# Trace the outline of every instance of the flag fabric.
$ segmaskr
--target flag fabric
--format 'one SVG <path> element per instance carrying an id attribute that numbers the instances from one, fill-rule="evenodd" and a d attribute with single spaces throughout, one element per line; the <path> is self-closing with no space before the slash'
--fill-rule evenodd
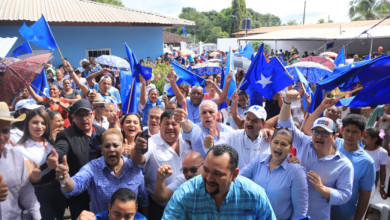
<path id="1" fill-rule="evenodd" d="M 370 60 L 371 55 L 369 55 L 371 54 L 367 55 L 365 59 L 363 60 Z"/>
<path id="2" fill-rule="evenodd" d="M 242 52 L 235 54 L 233 55 L 236 56 L 240 56 L 244 57 L 248 59 L 252 59 L 251 58 L 254 52 L 250 43 L 248 43 Z"/>
<path id="3" fill-rule="evenodd" d="M 313 99 L 314 94 L 313 93 L 309 85 L 309 82 L 307 80 L 295 65 L 296 72 L 297 72 L 300 83 L 304 85 L 305 87 L 306 92 L 308 93 L 311 99 Z M 306 98 L 305 99 L 306 94 L 304 94 L 302 98 L 303 110 L 305 110 L 307 105 Z M 271 60 L 270 64 L 272 62 Z"/>
<path id="4" fill-rule="evenodd" d="M 268 100 L 271 100 L 277 93 L 293 83 L 293 81 L 288 75 L 285 70 L 268 64 L 264 57 L 263 51 L 264 49 L 264 44 L 262 44 L 258 51 L 254 60 L 246 73 L 245 78 L 256 90 Z"/>
<path id="5" fill-rule="evenodd" d="M 185 69 L 180 65 L 176 62 L 177 63 L 173 62 L 171 64 L 174 70 L 179 77 L 188 83 L 192 85 L 199 85 L 203 87 L 207 84 L 205 84 L 205 79 Z"/>
<path id="6" fill-rule="evenodd" d="M 44 16 L 42 15 L 40 19 L 34 23 L 31 27 L 29 27 L 24 23 L 22 27 L 19 29 L 19 33 L 23 36 L 23 38 L 30 42 L 35 44 L 38 46 L 42 47 L 51 51 L 53 51 L 58 47 L 56 43 L 55 39 L 47 22 Z"/>
<path id="7" fill-rule="evenodd" d="M 200 59 L 205 62 L 208 61 L 200 55 L 199 54 Z"/>
<path id="8" fill-rule="evenodd" d="M 185 28 L 185 27 L 182 28 L 183 34 L 185 34 L 187 37 L 187 34 Z"/>
<path id="9" fill-rule="evenodd" d="M 323 90 L 318 88 L 317 88 L 314 95 L 312 96 L 310 105 L 307 112 L 311 114 L 319 107 L 323 100 Z M 321 117 L 323 117 L 323 112 L 322 115 Z M 305 111 L 305 108 L 304 109 Z"/>
<path id="10" fill-rule="evenodd" d="M 242 90 L 246 92 L 249 96 L 250 100 L 249 106 L 257 105 L 262 106 L 263 106 L 263 96 L 257 92 L 257 90 L 253 88 L 247 80 L 245 80 L 242 84 L 240 88 L 240 90 Z"/>
<path id="11" fill-rule="evenodd" d="M 16 48 L 13 52 L 13 57 L 17 57 L 18 56 L 29 53 L 32 53 L 32 51 L 28 43 L 29 42 L 26 42 L 22 44 Z"/>
<path id="12" fill-rule="evenodd" d="M 335 60 L 334 63 L 337 66 L 335 67 L 339 67 L 342 63 L 342 65 L 345 65 L 346 62 L 345 57 L 345 51 L 344 46 L 343 46 Z"/>
<path id="13" fill-rule="evenodd" d="M 121 109 L 125 114 L 132 113 L 138 113 L 138 105 L 140 100 L 137 98 L 140 94 L 139 82 L 137 82 L 135 76 L 134 78 L 132 72 L 128 71 L 121 71 L 120 74 L 121 88 L 120 88 L 122 103 L 122 109 Z M 130 96 L 132 84 L 134 87 L 132 93 L 130 98 Z M 133 83 L 133 79 L 134 81 L 134 86 Z"/>
<path id="14" fill-rule="evenodd" d="M 185 83 L 188 87 L 190 84 L 189 83 L 185 81 L 181 78 L 179 78 L 176 82 L 177 86 L 178 85 L 181 83 Z M 167 91 L 168 94 L 174 95 L 174 93 L 172 87 L 172 85 Z"/>
<path id="15" fill-rule="evenodd" d="M 46 96 L 50 97 L 49 92 L 49 88 L 50 90 L 49 84 L 48 84 L 44 68 L 39 75 L 33 80 L 31 84 L 33 89 L 35 92 L 37 94 L 41 96 L 43 92 Z M 40 92 L 37 91 L 39 90 Z"/>
<path id="16" fill-rule="evenodd" d="M 221 82 L 222 90 L 226 85 L 225 86 L 226 80 L 226 78 L 230 71 L 233 71 L 233 78 L 228 86 L 229 86 L 228 94 L 227 95 L 227 99 L 231 99 L 231 95 L 236 91 L 237 87 L 236 88 L 236 83 L 234 71 L 234 58 L 231 47 L 229 49 L 229 53 L 227 57 L 226 67 L 224 76 L 224 80 L 222 81 Z M 222 80 L 222 76 L 221 74 L 221 78 Z"/>
<path id="17" fill-rule="evenodd" d="M 326 47 L 327 50 L 331 48 L 333 48 L 334 44 L 334 42 L 332 43 L 328 43 Z M 314 53 L 315 53 L 315 52 L 314 51 Z"/>
<path id="18" fill-rule="evenodd" d="M 220 88 L 222 91 L 225 83 L 225 77 L 226 79 L 225 74 L 226 74 L 225 69 L 226 68 L 222 67 L 221 76 L 221 80 L 219 88 Z M 226 102 L 223 103 L 218 106 L 218 110 L 222 110 L 223 108 L 227 108 L 228 106 Z M 207 91 L 204 91 L 204 93 L 207 93 Z"/>
<path id="19" fill-rule="evenodd" d="M 146 81 L 151 79 L 152 75 L 152 68 L 148 67 L 145 67 L 139 64 L 137 59 L 135 55 L 125 42 L 125 47 L 130 67 L 133 77 L 135 77 L 137 82 L 139 82 L 139 74 L 141 74 L 144 78 Z"/>

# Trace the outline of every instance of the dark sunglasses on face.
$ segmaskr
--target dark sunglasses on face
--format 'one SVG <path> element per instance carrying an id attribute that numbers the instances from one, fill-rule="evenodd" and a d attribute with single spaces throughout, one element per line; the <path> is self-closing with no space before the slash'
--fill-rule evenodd
<path id="1" fill-rule="evenodd" d="M 83 118 L 90 119 L 92 115 L 92 112 L 88 112 L 90 113 L 82 114 L 76 114 L 75 116 L 77 120 L 82 120 Z"/>
<path id="2" fill-rule="evenodd" d="M 97 110 L 101 109 L 99 110 L 104 110 L 105 108 L 105 106 L 94 106 L 93 109 Z"/>
<path id="3" fill-rule="evenodd" d="M 329 137 L 330 133 L 326 131 L 325 130 L 321 131 L 314 129 L 313 128 L 312 132 L 314 136 L 318 136 L 321 132 L 321 136 L 325 138 Z"/>
<path id="4" fill-rule="evenodd" d="M 182 168 L 180 171 L 184 174 L 187 174 L 189 170 L 192 174 L 196 174 L 198 169 L 204 164 L 202 163 L 199 167 L 195 168 L 196 167 L 189 168 L 191 169 L 186 168 Z"/>

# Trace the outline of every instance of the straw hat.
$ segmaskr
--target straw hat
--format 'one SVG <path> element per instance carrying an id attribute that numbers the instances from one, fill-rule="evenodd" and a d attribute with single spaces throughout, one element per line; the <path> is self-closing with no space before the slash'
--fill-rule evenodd
<path id="1" fill-rule="evenodd" d="M 0 120 L 15 122 L 22 121 L 26 118 L 26 114 L 23 114 L 19 116 L 19 117 L 15 119 L 16 118 L 11 117 L 8 106 L 5 102 L 0 102 Z"/>

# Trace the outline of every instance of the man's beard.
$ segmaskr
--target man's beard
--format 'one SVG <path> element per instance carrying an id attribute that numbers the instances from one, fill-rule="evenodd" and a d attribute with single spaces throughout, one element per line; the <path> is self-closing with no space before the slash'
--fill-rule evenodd
<path id="1" fill-rule="evenodd" d="M 206 186 L 206 185 L 208 181 L 204 178 L 203 181 L 204 179 L 205 189 L 206 193 L 210 194 L 212 196 L 217 195 L 219 192 L 219 184 L 218 184 L 214 182 L 208 182 L 214 184 L 218 187 L 217 188 L 216 190 L 212 192 L 208 192 Z"/>

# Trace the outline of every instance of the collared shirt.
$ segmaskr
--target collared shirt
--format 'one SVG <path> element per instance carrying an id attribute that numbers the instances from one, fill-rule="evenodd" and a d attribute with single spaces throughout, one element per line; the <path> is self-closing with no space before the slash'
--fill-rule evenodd
<path id="1" fill-rule="evenodd" d="M 35 194 L 34 189 L 28 178 L 28 172 L 24 162 L 24 156 L 18 147 L 13 147 L 7 144 L 2 151 L 0 155 L 0 172 L 3 176 L 3 182 L 7 183 L 8 187 L 8 195 L 6 200 L 0 203 L 0 220 L 20 220 L 21 216 L 22 210 L 19 205 L 20 204 L 30 213 L 34 220 L 39 220 L 42 218 L 40 212 L 40 205 L 37 199 Z"/>
<path id="2" fill-rule="evenodd" d="M 199 117 L 199 109 L 200 105 L 199 104 L 196 108 L 194 105 L 191 101 L 190 98 L 185 98 L 186 102 L 186 105 L 188 114 L 187 119 L 195 123 L 201 123 L 201 121 Z M 183 107 L 181 106 L 180 106 L 181 108 Z"/>
<path id="3" fill-rule="evenodd" d="M 236 180 L 230 184 L 230 188 L 219 210 L 217 208 L 214 199 L 206 192 L 202 176 L 197 176 L 186 182 L 174 193 L 165 209 L 162 220 L 169 220 L 173 219 L 177 220 L 192 219 L 225 219 L 223 220 L 238 219 L 277 220 L 268 199 L 264 191 L 264 189 L 248 179 L 242 176 L 237 176 Z"/>
<path id="4" fill-rule="evenodd" d="M 102 116 L 102 122 L 101 126 L 97 121 L 95 117 L 92 124 L 100 126 L 106 129 L 107 131 L 109 128 L 109 126 L 110 124 L 105 116 Z"/>
<path id="5" fill-rule="evenodd" d="M 20 140 L 24 133 L 24 132 L 15 127 L 16 128 L 11 129 L 10 132 L 10 138 L 15 144 Z"/>
<path id="6" fill-rule="evenodd" d="M 257 155 L 264 154 L 271 154 L 270 148 L 270 144 L 263 135 L 261 130 L 256 140 L 252 142 L 252 141 L 246 134 L 244 129 L 239 130 L 234 130 L 222 135 L 220 139 L 216 144 L 227 144 L 233 147 L 237 152 L 239 156 L 238 168 L 241 169 L 251 162 Z"/>
<path id="7" fill-rule="evenodd" d="M 97 220 L 109 220 L 108 216 L 109 212 L 109 210 L 106 210 L 106 211 L 99 213 L 95 215 L 96 219 Z M 142 213 L 137 212 L 136 213 L 133 220 L 147 220 L 146 217 L 141 214 Z"/>
<path id="8" fill-rule="evenodd" d="M 118 102 L 113 104 L 121 104 L 121 99 L 119 91 L 115 87 L 111 86 L 108 90 L 108 93 L 112 95 L 114 98 L 115 96 L 115 101 Z M 93 89 L 95 89 L 95 91 L 100 91 L 100 89 L 99 84 L 95 82 Z M 103 97 L 103 98 L 107 99 L 104 97 Z M 102 93 L 101 95 L 103 96 Z"/>
<path id="9" fill-rule="evenodd" d="M 44 146 L 42 145 L 38 142 L 33 141 L 32 139 L 28 139 L 23 145 L 17 145 L 22 152 L 24 156 L 24 160 L 35 161 L 39 167 L 46 163 L 47 157 L 51 152 L 53 145 L 49 142 L 45 140 L 45 142 Z M 47 168 L 41 171 L 42 176 L 44 176 L 52 170 L 48 167 L 45 167 Z"/>
<path id="10" fill-rule="evenodd" d="M 177 190 L 182 184 L 186 182 L 186 180 L 184 174 L 179 174 L 181 175 L 177 176 L 175 180 L 166 187 L 170 189 L 173 191 L 173 192 Z"/>
<path id="11" fill-rule="evenodd" d="M 296 219 L 308 216 L 307 215 L 308 205 L 308 183 L 305 168 L 298 164 L 288 163 L 288 155 L 283 162 L 270 173 L 270 167 L 269 162 L 272 156 L 271 154 L 266 155 L 262 154 L 253 159 L 244 169 L 240 170 L 240 174 L 250 179 L 262 187 L 265 191 L 269 199 L 275 213 L 277 219 Z"/>
<path id="12" fill-rule="evenodd" d="M 248 104 L 245 108 L 239 107 L 237 104 L 237 113 L 239 118 L 244 119 L 245 119 L 245 113 L 250 107 Z M 232 119 L 230 123 L 230 126 L 235 130 L 239 129 L 239 128 L 235 122 L 233 118 Z"/>
<path id="13" fill-rule="evenodd" d="M 375 167 L 375 162 L 368 153 L 366 153 L 360 146 L 357 151 L 351 152 L 346 151 L 344 147 L 344 140 L 337 137 L 335 144 L 338 148 L 351 162 L 354 168 L 354 175 L 353 182 L 352 195 L 348 202 L 344 204 L 340 205 L 336 205 L 332 206 L 331 213 L 332 219 L 336 219 L 351 220 L 354 218 L 356 212 L 360 189 L 363 189 L 367 191 L 372 191 L 375 181 L 376 172 Z"/>
<path id="14" fill-rule="evenodd" d="M 90 138 L 88 135 L 89 147 L 89 161 L 91 161 L 95 159 L 101 155 L 101 141 L 99 139 L 97 134 L 95 130 L 93 130 L 92 135 Z"/>
<path id="15" fill-rule="evenodd" d="M 330 200 L 328 200 L 314 189 L 313 183 L 308 182 L 309 194 L 309 207 L 308 214 L 312 219 L 321 220 L 330 220 L 330 210 L 332 205 L 338 205 L 345 204 L 350 199 L 352 194 L 353 176 L 354 169 L 351 163 L 346 156 L 337 149 L 336 150 L 335 155 L 330 155 L 319 159 L 312 143 L 312 137 L 306 135 L 296 128 L 291 117 L 285 121 L 278 121 L 278 125 L 282 127 L 292 128 L 294 136 L 293 139 L 293 144 L 297 151 L 297 157 L 305 168 L 307 172 L 312 171 L 318 174 L 321 178 L 322 184 L 330 189 Z"/>
<path id="16" fill-rule="evenodd" d="M 158 134 L 154 135 L 148 139 L 148 151 L 144 154 L 145 158 L 145 163 L 140 166 L 144 166 L 145 181 L 147 190 L 152 199 L 154 199 L 154 188 L 157 176 L 157 171 L 160 166 L 164 164 L 170 165 L 173 172 L 173 174 L 165 180 L 167 185 L 174 181 L 177 176 L 181 174 L 182 162 L 185 156 L 192 151 L 190 146 L 183 139 L 181 135 L 179 137 L 179 141 L 180 155 L 178 155 L 166 141 L 162 139 L 160 132 Z M 166 206 L 166 203 L 160 203 L 161 206 Z"/>
<path id="17" fill-rule="evenodd" d="M 68 198 L 78 195 L 87 190 L 91 198 L 90 207 L 90 212 L 97 213 L 105 211 L 110 203 L 111 197 L 115 191 L 121 188 L 126 188 L 130 189 L 136 193 L 138 199 L 139 207 L 148 207 L 148 196 L 145 188 L 144 177 L 140 168 L 129 159 L 122 156 L 124 163 L 119 179 L 112 173 L 110 168 L 107 167 L 103 157 L 91 161 L 84 166 L 80 170 L 72 179 L 74 182 L 74 186 L 73 190 L 67 193 L 61 189 L 64 195 Z"/>
<path id="18" fill-rule="evenodd" d="M 204 157 L 208 151 L 208 149 L 204 148 L 204 138 L 209 135 L 210 135 L 210 131 L 201 123 L 194 124 L 192 121 L 190 121 L 192 125 L 192 130 L 188 133 L 184 133 L 186 132 L 182 131 L 184 141 L 185 140 L 190 140 L 193 151 L 196 151 L 202 154 L 203 158 Z M 223 124 L 217 123 L 217 129 L 219 133 L 219 137 L 221 138 L 231 132 L 234 131 L 231 127 Z M 214 145 L 215 143 L 216 145 L 219 140 L 214 134 Z"/>

